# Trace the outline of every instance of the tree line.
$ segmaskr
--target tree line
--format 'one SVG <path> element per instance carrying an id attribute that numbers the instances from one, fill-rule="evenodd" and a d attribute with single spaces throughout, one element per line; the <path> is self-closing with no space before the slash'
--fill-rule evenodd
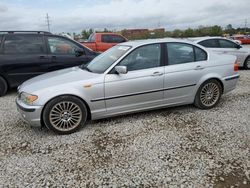
<path id="1" fill-rule="evenodd" d="M 88 39 L 91 34 L 95 32 L 113 32 L 122 34 L 130 40 L 140 39 L 157 38 L 171 37 L 176 38 L 196 37 L 211 36 L 221 36 L 225 35 L 244 34 L 250 34 L 250 28 L 235 28 L 230 24 L 224 28 L 220 26 L 216 25 L 212 26 L 201 26 L 197 28 L 190 28 L 182 30 L 180 29 L 176 29 L 172 31 L 167 31 L 163 32 L 159 31 L 153 32 L 147 31 L 135 34 L 136 35 L 130 35 L 126 36 L 126 29 L 122 30 L 118 32 L 106 29 L 98 31 L 94 31 L 94 29 L 86 29 L 81 32 L 81 34 L 83 39 Z"/>

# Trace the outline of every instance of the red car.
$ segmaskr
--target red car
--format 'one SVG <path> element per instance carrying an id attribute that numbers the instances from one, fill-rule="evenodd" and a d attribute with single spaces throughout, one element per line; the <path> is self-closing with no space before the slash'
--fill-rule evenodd
<path id="1" fill-rule="evenodd" d="M 245 35 L 238 35 L 231 37 L 235 40 L 237 40 L 241 41 L 241 44 L 250 44 L 250 37 Z"/>
<path id="2" fill-rule="evenodd" d="M 116 45 L 116 44 L 128 41 L 126 38 L 121 35 L 113 33 L 93 33 L 89 38 L 87 42 L 82 42 L 83 45 L 86 46 L 96 52 L 103 52 Z"/>

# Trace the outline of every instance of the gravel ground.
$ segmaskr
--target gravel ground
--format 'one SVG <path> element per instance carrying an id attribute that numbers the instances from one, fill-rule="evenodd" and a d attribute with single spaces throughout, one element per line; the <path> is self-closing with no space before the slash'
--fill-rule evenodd
<path id="1" fill-rule="evenodd" d="M 222 97 L 220 104 L 212 110 L 204 111 L 197 109 L 191 105 L 141 113 L 91 122 L 83 129 L 75 134 L 64 136 L 59 136 L 45 129 L 32 128 L 22 122 L 16 110 L 14 101 L 16 93 L 12 91 L 7 96 L 0 98 L 0 187 L 123 187 L 219 187 L 250 187 L 250 96 L 250 71 L 242 71 L 240 81 L 236 90 Z"/>

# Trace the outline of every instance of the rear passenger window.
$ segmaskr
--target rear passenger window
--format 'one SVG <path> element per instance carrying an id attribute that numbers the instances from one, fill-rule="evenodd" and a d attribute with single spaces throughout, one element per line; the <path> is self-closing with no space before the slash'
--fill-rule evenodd
<path id="1" fill-rule="evenodd" d="M 219 44 L 217 40 L 218 39 L 208 39 L 210 40 L 205 40 L 198 43 L 199 44 L 205 47 L 210 48 L 220 48 Z"/>
<path id="2" fill-rule="evenodd" d="M 120 43 L 125 42 L 125 39 L 123 37 L 116 35 L 112 35 L 112 39 L 113 43 Z"/>
<path id="3" fill-rule="evenodd" d="M 45 53 L 45 47 L 43 39 L 41 36 L 37 36 L 27 35 L 26 36 L 22 35 L 6 35 L 4 43 L 4 53 L 9 54 L 36 54 Z"/>
<path id="4" fill-rule="evenodd" d="M 194 62 L 195 60 L 194 52 L 193 50 L 193 46 L 188 44 L 180 43 L 167 43 L 168 65 L 183 64 L 183 63 Z"/>
<path id="5" fill-rule="evenodd" d="M 110 43 L 111 42 L 110 37 L 109 35 L 102 35 L 101 38 L 102 38 L 102 42 L 106 43 Z"/>
<path id="6" fill-rule="evenodd" d="M 203 50 L 197 47 L 194 47 L 195 51 L 195 60 L 198 61 L 203 61 L 207 60 L 207 53 Z"/>
<path id="7" fill-rule="evenodd" d="M 102 35 L 102 42 L 109 43 L 121 43 L 126 41 L 123 37 L 116 35 Z"/>

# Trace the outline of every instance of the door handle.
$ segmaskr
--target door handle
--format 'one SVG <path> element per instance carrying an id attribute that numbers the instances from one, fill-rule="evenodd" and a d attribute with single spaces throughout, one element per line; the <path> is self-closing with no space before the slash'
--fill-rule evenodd
<path id="1" fill-rule="evenodd" d="M 56 56 L 52 56 L 52 59 L 57 59 L 57 57 Z"/>
<path id="2" fill-rule="evenodd" d="M 164 74 L 160 72 L 155 72 L 150 76 L 162 76 Z"/>
<path id="3" fill-rule="evenodd" d="M 203 70 L 205 68 L 201 66 L 196 66 L 195 70 Z"/>
<path id="4" fill-rule="evenodd" d="M 39 56 L 40 59 L 47 59 L 47 57 L 43 55 Z"/>

